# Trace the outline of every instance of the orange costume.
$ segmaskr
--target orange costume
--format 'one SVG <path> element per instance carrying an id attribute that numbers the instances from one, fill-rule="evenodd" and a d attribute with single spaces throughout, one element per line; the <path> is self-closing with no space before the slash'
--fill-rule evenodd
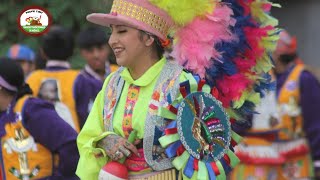
<path id="1" fill-rule="evenodd" d="M 309 153 L 309 146 L 307 141 L 304 136 L 303 129 L 303 121 L 301 111 L 299 107 L 300 98 L 299 81 L 300 74 L 303 70 L 303 65 L 296 65 L 288 77 L 284 85 L 280 90 L 278 100 L 272 104 L 277 106 L 275 112 L 271 113 L 269 111 L 269 125 L 272 127 L 253 128 L 247 133 L 249 137 L 245 138 L 242 144 L 239 145 L 236 151 L 242 162 L 233 170 L 232 179 L 246 179 L 250 178 L 265 179 L 281 179 L 304 178 L 308 178 L 313 176 L 313 171 L 312 162 Z M 253 124 L 259 123 L 259 121 L 266 121 L 266 119 L 253 119 Z M 264 108 L 272 109 L 270 102 L 265 104 Z M 274 97 L 274 93 L 270 95 Z M 275 119 L 279 116 L 279 120 Z M 278 113 L 275 115 L 272 113 Z"/>

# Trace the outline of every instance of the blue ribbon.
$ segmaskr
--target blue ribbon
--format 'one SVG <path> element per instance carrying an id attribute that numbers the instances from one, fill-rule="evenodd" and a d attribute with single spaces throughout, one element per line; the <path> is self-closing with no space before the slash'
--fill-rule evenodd
<path id="1" fill-rule="evenodd" d="M 185 81 L 181 83 L 180 82 L 180 87 L 185 87 L 185 89 L 188 95 L 189 93 L 190 95 L 190 83 L 188 79 L 187 81 Z"/>
<path id="2" fill-rule="evenodd" d="M 194 78 L 197 82 L 198 84 L 200 80 L 201 79 L 199 75 L 193 75 Z"/>
<path id="3" fill-rule="evenodd" d="M 194 171 L 193 167 L 194 159 L 192 156 L 190 156 L 185 168 L 184 169 L 184 175 L 185 175 L 190 179 L 191 179 L 194 173 Z"/>
<path id="4" fill-rule="evenodd" d="M 210 163 L 205 163 L 208 171 L 209 177 L 210 180 L 216 180 L 216 176 L 214 170 L 213 171 L 212 167 Z"/>
<path id="5" fill-rule="evenodd" d="M 169 93 L 168 92 L 167 99 L 168 103 L 171 104 L 172 104 L 171 94 Z"/>
<path id="6" fill-rule="evenodd" d="M 177 127 L 177 121 L 173 121 L 171 122 L 170 122 L 166 128 L 167 129 L 169 129 Z"/>
<path id="7" fill-rule="evenodd" d="M 177 150 L 180 146 L 181 144 L 181 142 L 179 141 L 176 142 L 171 144 L 167 147 L 165 151 L 167 156 L 169 157 L 167 158 L 171 158 L 175 156 L 176 156 Z"/>
<path id="8" fill-rule="evenodd" d="M 224 159 L 225 158 L 221 158 L 220 161 L 224 169 L 226 175 L 227 174 L 232 170 L 232 169 Z"/>

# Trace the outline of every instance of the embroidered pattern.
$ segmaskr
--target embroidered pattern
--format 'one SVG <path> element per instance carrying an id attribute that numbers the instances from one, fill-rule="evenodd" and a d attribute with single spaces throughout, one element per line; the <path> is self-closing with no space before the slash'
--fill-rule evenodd
<path id="1" fill-rule="evenodd" d="M 283 86 L 280 90 L 278 99 L 278 103 L 279 103 L 278 107 L 280 118 L 280 124 L 277 126 L 281 128 L 280 135 L 280 139 L 283 140 L 296 139 L 304 136 L 303 131 L 303 119 L 301 115 L 301 107 L 299 106 L 300 102 L 300 89 L 298 88 L 299 80 L 300 75 L 303 70 L 303 66 L 296 66 L 288 76 Z"/>
<path id="2" fill-rule="evenodd" d="M 283 168 L 284 170 L 284 175 L 285 177 L 290 179 L 299 178 L 301 175 L 302 167 L 303 163 L 300 159 L 300 161 L 289 162 L 285 164 Z"/>
<path id="3" fill-rule="evenodd" d="M 18 153 L 20 169 L 18 169 L 15 167 L 11 167 L 9 170 L 13 175 L 20 179 L 25 179 L 26 177 L 30 178 L 35 176 L 39 173 L 40 167 L 38 164 L 34 169 L 30 169 L 31 167 L 29 166 L 27 154 L 28 151 L 32 150 L 36 152 L 37 151 L 37 147 L 33 137 L 29 136 L 26 136 L 22 128 L 18 128 L 16 129 L 15 130 L 15 135 L 17 135 L 13 138 L 8 138 L 10 139 L 6 140 L 4 146 L 7 151 L 8 154 L 17 153 Z"/>
<path id="4" fill-rule="evenodd" d="M 156 115 L 157 111 L 151 111 L 150 104 L 149 105 L 149 111 L 146 118 L 144 141 L 143 142 L 143 149 L 147 163 L 153 170 L 159 171 L 173 167 L 170 158 L 154 159 L 153 153 L 152 149 L 153 149 L 154 142 L 155 126 L 165 128 L 164 119 Z M 159 77 L 155 87 L 154 92 L 159 92 L 160 100 L 159 104 L 163 103 L 167 103 L 168 98 L 173 99 L 177 98 L 179 83 L 179 76 L 182 72 L 182 68 L 175 62 L 167 61 L 165 66 Z M 119 69 L 111 78 L 106 89 L 105 96 L 105 103 L 103 115 L 104 119 L 105 131 L 113 131 L 112 121 L 113 117 L 113 113 L 121 94 L 124 82 L 124 80 L 119 76 L 123 68 L 119 68 Z M 155 97 L 154 100 L 157 99 L 156 93 L 153 97 Z"/>
<path id="5" fill-rule="evenodd" d="M 112 123 L 113 113 L 117 103 L 118 98 L 119 99 L 122 89 L 124 81 L 121 79 L 120 78 L 120 73 L 122 72 L 123 68 L 119 68 L 118 70 L 110 80 L 110 81 L 106 89 L 105 98 L 105 103 L 103 113 L 104 125 L 106 130 L 108 131 L 112 131 L 113 129 Z"/>
<path id="6" fill-rule="evenodd" d="M 122 124 L 123 130 L 125 137 L 128 137 L 130 133 L 132 130 L 132 118 L 133 110 L 138 99 L 139 94 L 140 90 L 140 87 L 134 85 L 130 85 L 128 91 L 128 93 L 125 106 L 124 116 Z"/>
<path id="7" fill-rule="evenodd" d="M 166 36 L 169 32 L 170 26 L 163 18 L 153 13 L 153 12 L 134 3 L 128 2 L 121 0 L 115 0 L 112 7 L 111 12 L 114 15 L 120 14 L 124 16 L 130 17 L 134 19 L 144 23 L 161 32 L 162 35 Z"/>
<path id="8" fill-rule="evenodd" d="M 153 148 L 156 140 L 158 143 L 158 138 L 156 135 L 156 129 L 165 129 L 166 125 L 164 118 L 161 117 L 154 113 L 154 111 L 150 111 L 150 107 L 146 120 L 145 125 L 145 132 L 143 144 L 143 148 L 146 160 L 148 164 L 152 169 L 156 171 L 160 171 L 166 169 L 173 168 L 172 163 L 170 158 L 158 158 L 162 156 L 155 155 Z M 163 106 L 163 104 L 166 104 L 172 100 L 176 99 L 178 96 L 179 83 L 179 79 L 182 69 L 176 62 L 168 61 L 167 62 L 161 73 L 154 90 L 154 92 L 160 92 L 160 98 L 159 107 Z M 159 113 L 156 110 L 155 113 Z"/>
<path id="9" fill-rule="evenodd" d="M 133 154 L 129 157 L 128 157 L 125 162 L 126 168 L 127 166 L 130 171 L 138 172 L 141 171 L 145 172 L 149 167 L 146 161 L 144 155 L 142 147 L 141 149 L 138 149 L 138 152 L 139 156 Z"/>
<path id="10" fill-rule="evenodd" d="M 149 111 L 152 115 L 156 115 L 159 107 L 164 107 L 168 106 L 168 100 L 166 96 L 164 95 L 167 95 L 169 91 L 174 85 L 174 83 L 180 74 L 181 73 L 177 73 L 173 75 L 173 78 L 165 79 L 167 78 L 164 78 L 162 83 L 161 81 L 155 90 L 154 90 L 149 106 Z"/>
<path id="11" fill-rule="evenodd" d="M 152 95 L 151 101 L 149 105 L 149 110 L 153 112 L 154 113 L 158 110 L 159 106 L 160 96 L 160 92 L 158 91 L 154 91 Z"/>
<path id="12" fill-rule="evenodd" d="M 105 105 L 104 108 L 103 115 L 104 119 L 104 123 L 105 127 L 108 127 L 109 126 L 112 114 L 112 110 L 114 106 L 115 102 L 115 97 L 112 97 L 111 93 L 112 94 L 113 94 L 111 89 L 109 87 L 108 89 L 107 96 L 106 96 L 109 100 L 109 98 L 111 99 L 111 103 Z"/>
<path id="13" fill-rule="evenodd" d="M 112 88 L 107 88 L 106 96 L 107 97 L 105 98 L 110 100 L 110 103 L 105 105 L 104 114 L 105 119 L 104 123 L 106 127 L 107 126 L 111 123 L 110 122 L 112 115 L 112 113 L 116 103 L 116 99 L 114 91 Z M 110 83 L 114 83 L 112 82 L 110 81 Z"/>

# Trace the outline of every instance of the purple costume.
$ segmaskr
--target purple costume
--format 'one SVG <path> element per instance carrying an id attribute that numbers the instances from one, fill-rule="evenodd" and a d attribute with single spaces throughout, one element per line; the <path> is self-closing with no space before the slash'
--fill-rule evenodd
<path id="1" fill-rule="evenodd" d="M 103 84 L 103 82 L 98 74 L 93 71 L 87 64 L 85 67 L 79 74 L 76 78 L 73 85 L 73 95 L 75 102 L 77 115 L 79 119 L 79 123 L 80 129 L 82 128 L 88 116 L 96 96 L 101 89 Z M 51 63 L 47 63 L 47 65 L 45 69 L 47 71 L 62 71 L 70 69 L 70 66 L 68 62 L 67 62 L 48 61 Z M 110 74 L 111 70 L 110 65 L 106 64 L 106 76 Z"/>
<path id="2" fill-rule="evenodd" d="M 313 160 L 320 160 L 320 122 L 319 124 L 320 119 L 320 115 L 319 111 L 320 105 L 320 84 L 318 80 L 311 73 L 307 71 L 303 71 L 300 76 L 299 83 L 300 91 L 300 105 L 302 110 L 303 122 L 303 128 L 307 139 L 308 139 L 311 151 L 311 155 Z M 281 88 L 284 84 L 288 76 L 292 70 L 294 66 L 288 68 L 285 72 L 280 74 L 276 74 L 277 84 L 277 97 Z"/>
<path id="3" fill-rule="evenodd" d="M 82 128 L 88 116 L 96 96 L 102 88 L 103 82 L 97 74 L 87 65 L 86 66 L 83 70 L 82 70 L 78 76 L 75 81 L 74 90 L 75 97 L 77 113 L 79 118 L 79 122 L 80 128 Z"/>
<path id="4" fill-rule="evenodd" d="M 76 142 L 77 135 L 76 131 L 72 128 L 63 120 L 59 116 L 56 112 L 53 105 L 46 101 L 36 98 L 30 98 L 25 101 L 21 114 L 22 116 L 22 122 L 24 126 L 29 132 L 33 137 L 37 143 L 41 144 L 45 147 L 51 152 L 59 155 L 60 160 L 57 169 L 54 169 L 52 177 L 43 178 L 43 179 L 58 180 L 72 180 L 79 179 L 75 174 L 77 163 L 79 158 L 79 154 L 77 149 Z M 6 123 L 14 122 L 16 118 L 14 113 L 12 107 L 7 111 L 0 113 L 0 136 L 3 137 L 6 133 L 4 128 Z M 1 172 L 4 172 L 3 168 Z"/>

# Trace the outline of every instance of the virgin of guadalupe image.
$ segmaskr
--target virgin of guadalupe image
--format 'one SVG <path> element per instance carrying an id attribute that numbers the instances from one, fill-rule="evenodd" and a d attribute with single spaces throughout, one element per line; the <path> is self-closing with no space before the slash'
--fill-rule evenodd
<path id="1" fill-rule="evenodd" d="M 39 98 L 46 100 L 53 103 L 56 111 L 60 117 L 66 121 L 69 125 L 75 129 L 75 124 L 73 123 L 73 119 L 71 113 L 69 109 L 65 104 L 61 102 L 59 92 L 60 94 L 59 88 L 59 84 L 57 80 L 55 79 L 45 79 L 41 84 L 40 89 L 38 95 Z"/>

